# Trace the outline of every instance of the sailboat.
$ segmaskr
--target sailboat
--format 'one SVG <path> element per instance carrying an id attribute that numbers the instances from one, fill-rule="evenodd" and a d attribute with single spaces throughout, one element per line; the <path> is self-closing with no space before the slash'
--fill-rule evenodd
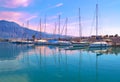
<path id="1" fill-rule="evenodd" d="M 79 42 L 75 41 L 71 41 L 73 47 L 85 47 L 89 45 L 90 44 L 86 41 L 87 42 L 83 41 L 82 40 L 82 33 L 81 29 L 82 31 L 81 22 L 80 9 L 79 7 L 79 33 L 80 41 Z"/>
<path id="2" fill-rule="evenodd" d="M 58 28 L 58 35 L 59 33 L 58 39 L 54 39 L 48 40 L 48 44 L 58 46 L 67 46 L 71 45 L 71 42 L 65 40 L 61 40 L 60 37 L 60 15 L 59 15 Z M 67 24 L 68 18 L 66 18 L 66 24 L 65 35 L 65 39 L 67 36 Z M 55 32 L 56 30 L 56 23 L 55 25 Z M 53 33 L 54 35 L 54 32 Z M 61 32 L 61 34 L 62 34 L 62 33 Z"/>
<path id="3" fill-rule="evenodd" d="M 48 45 L 57 45 L 58 44 L 58 40 L 56 38 L 56 30 L 57 26 L 56 25 L 56 21 L 55 23 L 55 27 L 53 31 L 53 37 L 49 39 L 48 40 Z"/>
<path id="4" fill-rule="evenodd" d="M 62 40 L 58 40 L 58 45 L 61 46 L 70 46 L 71 44 L 71 42 L 66 40 Z M 66 18 L 66 22 L 64 23 L 66 23 L 65 34 L 65 38 L 67 38 L 67 26 L 68 18 Z M 60 29 L 60 25 L 59 23 L 59 27 Z M 60 39 L 60 37 L 58 38 Z M 59 22 L 60 22 L 60 21 L 59 20 Z M 61 32 L 61 34 L 62 34 L 62 33 Z"/>
<path id="5" fill-rule="evenodd" d="M 96 41 L 90 44 L 89 48 L 100 48 L 109 47 L 110 45 L 106 42 L 101 40 L 101 42 L 98 38 L 98 3 L 97 1 L 96 8 Z"/>
<path id="6" fill-rule="evenodd" d="M 45 39 L 43 39 L 41 38 L 42 36 L 41 32 L 42 32 L 41 22 L 41 18 L 40 21 L 40 26 L 39 24 L 40 27 L 40 39 L 36 39 L 34 42 L 35 45 L 47 45 L 48 43 L 49 42 Z M 46 16 L 45 18 L 45 27 L 44 32 L 46 28 Z"/>

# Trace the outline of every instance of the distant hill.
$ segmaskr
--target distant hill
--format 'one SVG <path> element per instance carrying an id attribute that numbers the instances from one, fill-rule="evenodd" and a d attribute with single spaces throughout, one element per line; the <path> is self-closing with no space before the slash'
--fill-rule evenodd
<path id="1" fill-rule="evenodd" d="M 6 20 L 0 20 L 0 38 L 7 38 L 5 39 L 14 38 L 32 38 L 33 34 L 34 35 L 38 38 L 40 37 L 40 32 L 29 29 L 25 27 L 23 27 L 18 24 L 14 22 L 4 21 Z M 49 38 L 53 36 L 54 35 L 42 32 L 41 35 L 42 33 L 42 38 Z"/>

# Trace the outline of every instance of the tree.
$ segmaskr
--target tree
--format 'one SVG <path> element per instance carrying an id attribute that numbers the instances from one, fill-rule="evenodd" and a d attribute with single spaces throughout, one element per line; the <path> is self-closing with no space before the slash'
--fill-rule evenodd
<path id="1" fill-rule="evenodd" d="M 118 33 L 117 35 L 116 33 L 114 37 L 118 37 Z"/>

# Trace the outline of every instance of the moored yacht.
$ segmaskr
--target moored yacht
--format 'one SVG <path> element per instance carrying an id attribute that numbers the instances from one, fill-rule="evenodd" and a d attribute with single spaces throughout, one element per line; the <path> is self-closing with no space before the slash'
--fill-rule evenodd
<path id="1" fill-rule="evenodd" d="M 86 41 L 82 41 L 82 31 L 81 20 L 80 11 L 80 7 L 79 10 L 79 37 L 80 37 L 77 43 L 77 41 L 71 41 L 73 47 L 85 47 L 89 45 L 90 44 Z"/>
<path id="2" fill-rule="evenodd" d="M 89 46 L 89 43 L 87 42 L 77 42 L 73 41 L 71 42 L 73 47 L 84 47 Z"/>
<path id="3" fill-rule="evenodd" d="M 48 43 L 48 41 L 44 39 L 38 39 L 40 40 L 35 40 L 34 43 L 36 45 L 47 45 Z"/>
<path id="4" fill-rule="evenodd" d="M 96 5 L 96 41 L 90 44 L 89 48 L 100 48 L 109 47 L 110 46 L 107 42 L 103 41 L 103 39 L 98 37 L 98 22 L 99 24 L 98 19 L 98 15 L 99 17 L 98 12 L 98 2 Z"/>
<path id="5" fill-rule="evenodd" d="M 33 41 L 29 40 L 10 40 L 11 43 L 20 44 L 33 44 Z"/>
<path id="6" fill-rule="evenodd" d="M 70 46 L 71 44 L 71 42 L 67 41 L 55 40 L 48 40 L 48 45 L 52 45 L 59 46 Z"/>
<path id="7" fill-rule="evenodd" d="M 70 46 L 71 44 L 71 42 L 67 41 L 58 41 L 58 45 L 61 46 Z"/>
<path id="8" fill-rule="evenodd" d="M 100 48 L 105 47 L 109 47 L 110 45 L 106 42 L 102 41 L 100 42 L 94 42 L 89 45 L 89 48 L 98 48 L 99 47 Z"/>

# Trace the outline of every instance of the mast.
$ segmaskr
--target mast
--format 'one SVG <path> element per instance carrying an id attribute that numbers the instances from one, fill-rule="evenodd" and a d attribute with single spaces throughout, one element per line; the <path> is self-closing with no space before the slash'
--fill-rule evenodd
<path id="1" fill-rule="evenodd" d="M 59 40 L 60 38 L 60 20 L 61 16 L 59 14 L 59 18 L 58 22 L 59 22 L 58 30 Z"/>
<path id="2" fill-rule="evenodd" d="M 39 28 L 40 26 L 40 40 L 42 36 L 41 30 L 42 32 L 41 23 L 41 17 L 39 22 L 40 22 Z"/>
<path id="3" fill-rule="evenodd" d="M 67 38 L 67 28 L 68 18 L 66 18 L 66 25 L 65 34 L 65 38 Z"/>
<path id="4" fill-rule="evenodd" d="M 79 36 L 81 41 L 82 37 L 82 32 L 81 21 L 80 9 L 79 7 Z"/>
<path id="5" fill-rule="evenodd" d="M 29 28 L 29 21 L 28 19 L 27 24 L 28 30 Z M 27 39 L 29 39 L 29 35 L 28 34 Z"/>
<path id="6" fill-rule="evenodd" d="M 57 26 L 55 21 L 55 27 L 53 33 L 53 38 L 55 39 L 56 32 L 56 28 Z"/>
<path id="7" fill-rule="evenodd" d="M 98 2 L 97 0 L 96 7 L 96 38 L 98 35 Z"/>

